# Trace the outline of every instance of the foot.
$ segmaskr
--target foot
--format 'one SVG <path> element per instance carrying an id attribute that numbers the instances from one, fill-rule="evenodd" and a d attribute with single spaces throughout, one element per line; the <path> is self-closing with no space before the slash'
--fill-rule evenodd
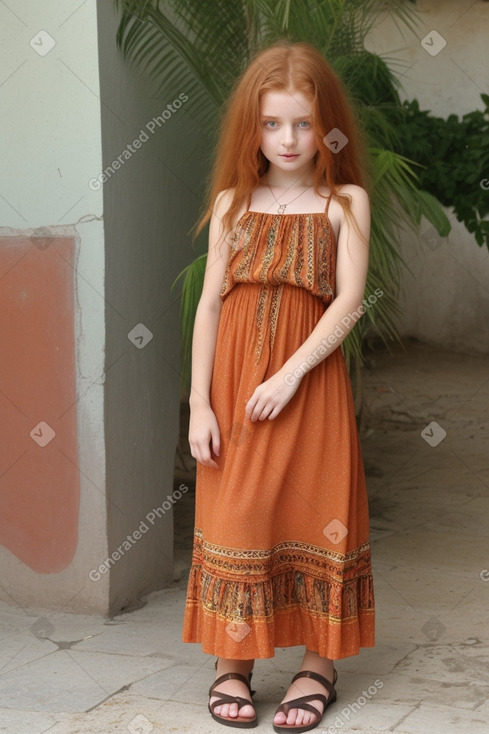
<path id="1" fill-rule="evenodd" d="M 247 680 L 253 668 L 254 660 L 230 660 L 219 657 L 215 679 L 216 680 L 222 675 L 232 672 L 242 674 Z M 233 679 L 225 681 L 215 688 L 209 702 L 210 705 L 220 697 L 214 694 L 221 693 L 233 696 L 239 696 L 243 698 L 250 699 L 250 692 L 247 686 L 242 681 Z M 255 716 L 254 706 L 250 704 L 244 705 L 239 708 L 237 703 L 225 703 L 217 706 L 213 710 L 216 715 L 226 718 L 235 718 L 240 717 L 253 719 Z"/>
<path id="2" fill-rule="evenodd" d="M 307 702 L 319 711 L 319 718 L 312 712 L 299 708 L 291 708 L 287 715 L 283 712 L 276 713 L 272 722 L 279 726 L 287 725 L 296 727 L 312 725 L 321 717 L 325 707 L 321 700 L 312 699 Z M 291 700 L 316 693 L 321 694 L 329 701 L 329 692 L 321 683 L 311 678 L 302 677 L 291 684 L 281 704 Z M 318 654 L 307 650 L 299 671 L 308 670 L 318 673 L 331 682 L 333 681 L 334 669 L 334 662 L 326 658 L 321 658 Z"/>

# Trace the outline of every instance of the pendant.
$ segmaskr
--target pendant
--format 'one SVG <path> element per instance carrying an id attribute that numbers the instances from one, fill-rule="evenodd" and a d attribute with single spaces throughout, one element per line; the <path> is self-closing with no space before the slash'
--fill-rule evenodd
<path id="1" fill-rule="evenodd" d="M 287 205 L 285 204 L 280 204 L 278 208 L 278 213 L 281 214 L 285 213 L 285 210 Z"/>

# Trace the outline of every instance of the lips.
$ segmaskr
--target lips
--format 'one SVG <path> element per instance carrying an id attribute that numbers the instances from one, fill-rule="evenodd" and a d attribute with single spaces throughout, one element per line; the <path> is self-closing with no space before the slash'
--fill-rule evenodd
<path id="1" fill-rule="evenodd" d="M 280 157 L 287 159 L 293 159 L 298 157 L 298 154 L 280 154 Z"/>

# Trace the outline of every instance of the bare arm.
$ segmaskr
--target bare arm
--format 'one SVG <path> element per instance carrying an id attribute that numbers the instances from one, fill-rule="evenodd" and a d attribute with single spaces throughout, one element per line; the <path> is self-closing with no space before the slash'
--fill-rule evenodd
<path id="1" fill-rule="evenodd" d="M 219 428 L 210 403 L 210 388 L 214 361 L 219 320 L 222 304 L 220 292 L 229 252 L 229 247 L 224 240 L 227 233 L 222 230 L 222 217 L 229 206 L 232 193 L 226 190 L 218 198 L 210 221 L 209 232 L 209 245 L 202 294 L 197 308 L 193 333 L 192 352 L 192 373 L 189 403 L 190 407 L 189 442 L 192 455 L 195 459 L 205 465 L 217 468 L 217 464 L 212 458 L 212 453 L 219 456 L 220 440 Z"/>
<path id="2" fill-rule="evenodd" d="M 252 421 L 275 418 L 296 392 L 303 376 L 339 347 L 362 313 L 359 309 L 362 303 L 368 267 L 368 243 L 370 232 L 370 209 L 368 197 L 365 191 L 358 186 L 344 185 L 340 191 L 351 195 L 351 209 L 357 223 L 358 233 L 350 222 L 344 218 L 341 224 L 338 240 L 336 272 L 336 296 L 324 313 L 309 336 L 297 350 L 271 378 L 257 387 L 247 404 L 246 414 Z"/>

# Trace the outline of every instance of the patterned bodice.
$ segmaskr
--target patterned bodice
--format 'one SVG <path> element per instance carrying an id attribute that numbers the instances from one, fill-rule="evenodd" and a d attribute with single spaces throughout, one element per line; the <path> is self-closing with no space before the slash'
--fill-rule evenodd
<path id="1" fill-rule="evenodd" d="M 237 283 L 253 283 L 262 285 L 258 301 L 257 314 L 258 339 L 257 346 L 257 362 L 260 358 L 263 342 L 263 324 L 267 311 L 270 321 L 270 347 L 272 348 L 282 291 L 285 284 L 304 288 L 327 304 L 334 298 L 336 250 L 335 239 L 331 224 L 326 212 L 286 214 L 278 214 L 248 210 L 238 221 L 236 225 L 221 290 L 221 300 L 225 299 Z"/>

